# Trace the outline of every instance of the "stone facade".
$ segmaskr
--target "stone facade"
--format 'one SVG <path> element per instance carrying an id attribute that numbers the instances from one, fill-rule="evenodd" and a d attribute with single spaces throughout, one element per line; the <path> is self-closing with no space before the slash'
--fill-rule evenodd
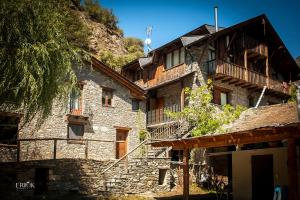
<path id="1" fill-rule="evenodd" d="M 127 151 L 129 151 L 139 144 L 139 138 L 138 131 L 145 128 L 145 101 L 139 101 L 140 111 L 132 111 L 132 97 L 128 89 L 107 75 L 97 70 L 88 67 L 84 67 L 78 73 L 78 80 L 84 83 L 83 88 L 82 95 L 83 113 L 87 112 L 88 119 L 84 129 L 83 139 L 94 140 L 107 140 L 111 142 L 89 141 L 87 150 L 88 158 L 98 160 L 115 159 L 116 155 L 116 140 L 116 130 L 121 127 L 129 130 L 128 137 Z M 29 126 L 22 128 L 19 132 L 19 139 L 50 138 L 57 138 L 66 139 L 68 134 L 68 124 L 70 123 L 67 119 L 67 114 L 69 114 L 69 110 L 67 106 L 63 106 L 61 103 L 57 103 L 53 108 L 52 114 L 45 122 L 38 131 L 34 131 L 34 125 L 32 122 Z M 53 159 L 54 140 L 42 140 L 40 141 L 21 141 L 21 151 L 20 160 L 45 159 Z M 69 141 L 63 140 L 57 140 L 56 159 L 67 158 L 85 158 L 86 143 L 75 144 Z M 102 88 L 110 88 L 113 92 L 112 107 L 102 106 Z"/>

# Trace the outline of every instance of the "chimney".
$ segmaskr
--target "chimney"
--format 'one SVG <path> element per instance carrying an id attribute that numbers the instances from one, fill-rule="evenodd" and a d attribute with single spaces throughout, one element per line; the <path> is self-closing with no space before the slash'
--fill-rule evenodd
<path id="1" fill-rule="evenodd" d="M 218 7 L 216 6 L 214 7 L 215 21 L 215 32 L 218 32 Z"/>

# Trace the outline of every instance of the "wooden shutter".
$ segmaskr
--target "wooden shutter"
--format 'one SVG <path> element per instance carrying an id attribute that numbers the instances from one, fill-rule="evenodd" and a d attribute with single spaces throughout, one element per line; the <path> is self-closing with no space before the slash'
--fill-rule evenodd
<path id="1" fill-rule="evenodd" d="M 214 89 L 213 92 L 213 101 L 215 104 L 219 104 L 220 106 L 221 102 L 221 94 L 220 90 L 216 89 Z"/>

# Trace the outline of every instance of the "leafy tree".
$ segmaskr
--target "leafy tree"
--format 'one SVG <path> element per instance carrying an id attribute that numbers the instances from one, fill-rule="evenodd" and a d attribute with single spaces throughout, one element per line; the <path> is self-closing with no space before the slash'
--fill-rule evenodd
<path id="1" fill-rule="evenodd" d="M 49 0 L 45 1 L 35 0 L 1 0 L 0 5 L 0 104 L 1 108 L 9 106 L 9 109 L 21 109 L 24 114 L 24 123 L 28 122 L 36 115 L 41 123 L 51 112 L 53 103 L 56 98 L 61 100 L 66 99 L 71 89 L 75 86 L 77 82 L 73 67 L 75 62 L 80 64 L 82 61 L 82 56 L 86 55 L 81 49 L 83 39 L 77 37 L 84 37 L 81 33 L 83 27 L 79 22 L 79 20 L 70 9 L 70 0 Z"/>
<path id="2" fill-rule="evenodd" d="M 207 85 L 204 85 L 192 90 L 189 88 L 185 88 L 186 100 L 190 103 L 180 112 L 173 112 L 167 111 L 166 113 L 170 116 L 175 119 L 182 120 L 186 120 L 195 127 L 192 131 L 192 136 L 198 136 L 202 135 L 211 134 L 215 132 L 223 132 L 221 125 L 228 124 L 238 118 L 241 113 L 245 108 L 241 106 L 236 106 L 235 108 L 228 104 L 223 106 L 222 109 L 211 103 L 213 98 L 212 91 L 212 85 L 210 79 Z"/>
<path id="3" fill-rule="evenodd" d="M 118 23 L 118 19 L 110 9 L 106 9 L 102 7 L 101 6 L 97 0 L 84 0 L 83 3 L 83 7 L 84 9 L 91 18 L 92 19 L 97 22 L 104 24 L 107 28 L 116 32 L 122 35 L 123 34 L 122 30 L 119 29 L 117 25 Z"/>

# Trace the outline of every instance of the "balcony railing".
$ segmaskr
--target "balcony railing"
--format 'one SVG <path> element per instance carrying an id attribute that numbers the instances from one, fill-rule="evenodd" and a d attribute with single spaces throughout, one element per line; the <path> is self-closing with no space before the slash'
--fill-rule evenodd
<path id="1" fill-rule="evenodd" d="M 243 67 L 236 64 L 224 62 L 219 61 L 217 65 L 216 66 L 216 61 L 210 61 L 207 65 L 208 69 L 207 70 L 209 75 L 223 75 L 231 77 L 234 79 L 239 80 L 242 82 L 249 83 L 254 86 L 262 87 L 267 85 L 269 89 L 282 93 L 287 94 L 289 94 L 289 86 L 290 85 L 285 82 L 280 82 L 279 80 L 269 79 L 269 84 L 267 77 L 263 74 L 251 70 L 247 70 Z"/>
<path id="2" fill-rule="evenodd" d="M 177 112 L 179 112 L 181 110 L 180 105 L 176 104 L 173 104 L 175 105 L 164 107 L 165 108 L 155 109 L 151 110 L 147 112 L 147 123 L 148 127 L 150 125 L 158 124 L 166 122 L 168 122 L 172 121 L 172 118 L 166 114 L 166 111 Z"/>
<path id="3" fill-rule="evenodd" d="M 192 65 L 182 64 L 166 70 L 164 70 L 161 74 L 157 74 L 153 79 L 147 80 L 145 83 L 143 80 L 139 80 L 134 83 L 138 84 L 141 87 L 146 89 L 160 85 L 177 79 L 187 75 L 188 74 L 192 73 L 195 69 L 193 69 Z"/>

